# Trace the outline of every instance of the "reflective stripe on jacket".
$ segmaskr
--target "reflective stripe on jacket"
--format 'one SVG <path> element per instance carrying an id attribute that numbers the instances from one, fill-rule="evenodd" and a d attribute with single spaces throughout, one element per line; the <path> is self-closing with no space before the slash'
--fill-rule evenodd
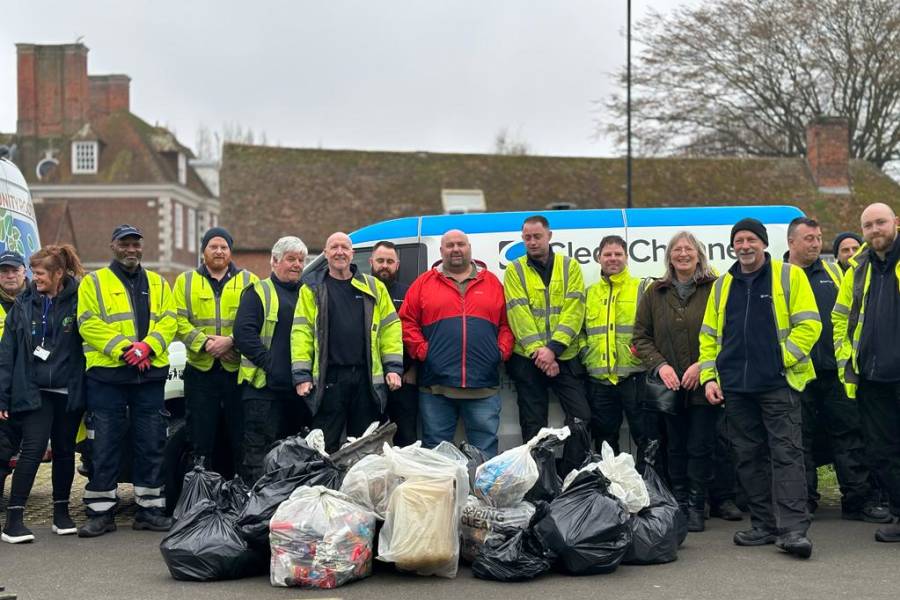
<path id="1" fill-rule="evenodd" d="M 259 331 L 260 340 L 267 349 L 271 348 L 272 339 L 278 318 L 279 300 L 275 285 L 269 277 L 253 284 L 252 290 L 260 297 L 263 309 L 263 321 Z M 238 384 L 246 382 L 256 389 L 263 389 L 266 385 L 266 373 L 262 368 L 258 367 L 247 357 L 242 357 L 238 374 Z"/>
<path id="2" fill-rule="evenodd" d="M 801 268 L 779 260 L 771 259 L 772 301 L 778 339 L 778 345 L 788 385 L 798 391 L 802 391 L 808 382 L 816 378 L 814 367 L 809 355 L 821 332 L 822 327 L 815 299 L 807 277 Z M 721 349 L 728 296 L 733 276 L 727 271 L 717 279 L 707 302 L 703 324 L 700 331 L 700 380 L 703 384 L 714 379 L 719 382 L 716 360 Z"/>
<path id="3" fill-rule="evenodd" d="M 646 370 L 631 348 L 638 303 L 651 281 L 632 277 L 626 267 L 622 272 L 608 277 L 604 276 L 587 290 L 585 326 L 586 342 L 582 356 L 582 360 L 591 378 L 616 384 L 630 375 Z"/>
<path id="4" fill-rule="evenodd" d="M 327 275 L 327 270 L 321 270 L 304 282 L 295 310 L 291 333 L 291 360 L 294 385 L 309 381 L 314 382 L 314 391 L 305 398 L 313 416 L 318 412 L 324 392 L 329 340 L 327 288 L 324 279 Z M 364 319 L 368 349 L 366 355 L 371 378 L 373 397 L 379 403 L 381 413 L 386 409 L 387 391 L 384 377 L 386 372 L 403 373 L 403 350 L 401 325 L 391 299 L 383 283 L 372 276 L 357 272 L 355 268 L 351 284 L 364 295 Z"/>
<path id="5" fill-rule="evenodd" d="M 858 356 L 871 277 L 872 266 L 866 244 L 849 260 L 849 268 L 844 274 L 836 302 L 832 312 L 833 338 L 839 378 L 844 385 L 848 397 L 855 398 L 859 380 L 860 367 L 858 361 Z M 898 281 L 900 281 L 900 261 L 894 266 Z"/>
<path id="6" fill-rule="evenodd" d="M 123 283 L 110 268 L 106 267 L 90 273 L 83 278 L 78 289 L 78 327 L 84 342 L 86 370 L 96 367 L 119 367 L 127 365 L 122 358 L 123 351 L 134 342 L 143 341 L 152 348 L 151 367 L 168 367 L 168 347 L 175 335 L 177 327 L 174 298 L 167 282 L 157 273 L 145 270 L 148 282 L 150 314 L 148 333 L 143 340 L 137 340 L 137 322 L 133 313 L 130 296 Z"/>
<path id="7" fill-rule="evenodd" d="M 201 371 L 208 371 L 213 365 L 215 360 L 213 356 L 202 349 L 209 335 L 231 336 L 235 318 L 241 295 L 246 288 L 259 280 L 256 276 L 245 270 L 235 273 L 224 285 L 220 295 L 216 295 L 210 283 L 205 276 L 195 270 L 180 274 L 176 280 L 173 291 L 176 305 L 178 329 L 176 337 L 185 344 L 187 351 L 187 363 Z M 239 367 L 239 361 L 229 362 L 222 360 L 222 367 L 229 372 L 236 372 Z"/>
<path id="8" fill-rule="evenodd" d="M 534 352 L 552 340 L 564 345 L 567 349 L 559 356 L 559 360 L 567 360 L 576 356 L 581 348 L 581 339 L 579 335 L 584 320 L 585 306 L 585 293 L 581 267 L 577 261 L 560 254 L 553 254 L 554 263 L 549 287 L 545 286 L 540 274 L 527 263 L 527 255 L 516 260 L 507 266 L 503 284 L 509 325 L 516 339 L 514 352 L 530 358 Z"/>

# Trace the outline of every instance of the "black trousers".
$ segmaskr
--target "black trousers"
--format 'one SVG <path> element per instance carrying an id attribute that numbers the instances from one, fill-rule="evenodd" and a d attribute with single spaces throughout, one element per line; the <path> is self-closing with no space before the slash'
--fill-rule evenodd
<path id="1" fill-rule="evenodd" d="M 735 453 L 738 478 L 747 496 L 753 527 L 776 533 L 799 532 L 805 534 L 809 526 L 801 425 L 801 406 L 799 396 L 794 390 L 786 387 L 762 393 L 747 394 L 724 391 L 728 427 Z"/>
<path id="2" fill-rule="evenodd" d="M 21 443 L 21 427 L 16 423 L 15 419 L 0 420 L 0 477 L 10 474 L 9 462 L 19 451 Z"/>
<path id="3" fill-rule="evenodd" d="M 9 507 L 24 507 L 32 489 L 36 474 L 49 440 L 52 446 L 52 501 L 68 503 L 74 475 L 74 454 L 76 434 L 81 421 L 81 412 L 73 413 L 65 411 L 69 396 L 63 394 L 41 391 L 41 408 L 14 414 L 13 417 L 20 429 L 22 437 L 18 463 L 13 473 L 9 502 Z"/>
<path id="4" fill-rule="evenodd" d="M 528 358 L 514 353 L 507 363 L 507 373 L 516 385 L 519 419 L 523 441 L 526 442 L 534 437 L 542 427 L 548 427 L 549 391 L 553 391 L 559 401 L 565 415 L 565 424 L 573 428 L 576 424 L 581 423 L 580 427 L 585 427 L 591 422 L 591 410 L 585 391 L 585 381 L 586 371 L 578 359 L 558 361 L 560 372 L 556 377 L 548 377 Z M 575 435 L 573 429 L 573 435 L 564 447 L 560 470 L 565 473 L 574 468 L 580 467 L 590 450 L 582 436 Z"/>
<path id="5" fill-rule="evenodd" d="M 872 464 L 888 496 L 891 511 L 893 515 L 900 517 L 900 382 L 884 383 L 861 379 L 857 392 L 862 429 L 866 444 L 870 448 Z"/>
<path id="6" fill-rule="evenodd" d="M 326 383 L 321 404 L 318 411 L 313 418 L 313 427 L 323 430 L 325 439 L 326 451 L 330 453 L 339 449 L 346 429 L 346 435 L 357 437 L 361 435 L 372 422 L 384 420 L 372 390 L 371 375 L 365 366 L 355 367 L 329 366 L 326 375 Z"/>
<path id="7" fill-rule="evenodd" d="M 720 409 L 717 414 L 715 447 L 713 452 L 714 477 L 709 489 L 709 497 L 711 506 L 718 506 L 727 500 L 736 501 L 737 480 L 733 447 L 728 436 L 727 426 L 726 411 Z"/>
<path id="8" fill-rule="evenodd" d="M 394 446 L 408 446 L 419 439 L 418 432 L 418 386 L 404 383 L 398 390 L 388 392 L 387 413 L 390 421 L 397 425 L 397 431 L 394 437 Z"/>
<path id="9" fill-rule="evenodd" d="M 656 417 L 655 413 L 643 410 L 643 402 L 645 374 L 638 373 L 619 381 L 616 385 L 604 384 L 591 378 L 589 385 L 589 397 L 591 417 L 591 427 L 595 445 L 598 451 L 605 440 L 615 452 L 619 452 L 620 429 L 624 418 L 627 418 L 629 430 L 636 447 L 634 453 L 636 462 L 640 462 L 648 440 L 645 421 Z"/>
<path id="10" fill-rule="evenodd" d="M 815 459 L 813 450 L 818 431 L 823 428 L 827 433 L 832 450 L 834 465 L 842 496 L 842 509 L 849 512 L 860 511 L 871 496 L 871 491 L 857 403 L 847 397 L 835 371 L 817 372 L 817 379 L 809 383 L 801 395 L 803 435 L 807 487 L 810 506 L 816 507 L 820 497 L 817 490 L 818 482 Z"/>
<path id="11" fill-rule="evenodd" d="M 242 390 L 244 417 L 244 434 L 242 448 L 242 461 L 241 476 L 250 487 L 263 475 L 262 468 L 263 459 L 273 443 L 290 435 L 294 435 L 310 425 L 311 419 L 306 403 L 294 390 L 272 390 L 268 388 L 257 389 L 245 384 Z"/>
<path id="12" fill-rule="evenodd" d="M 229 478 L 240 471 L 242 460 L 244 409 L 240 388 L 237 382 L 237 373 L 228 372 L 217 362 L 208 372 L 201 371 L 190 365 L 186 366 L 184 372 L 184 382 L 188 436 L 195 457 L 204 457 L 204 463 L 207 468 L 218 469 L 225 478 Z M 226 465 L 214 465 L 213 457 L 221 456 L 226 448 L 229 461 Z"/>
<path id="13" fill-rule="evenodd" d="M 666 414 L 668 467 L 669 479 L 673 493 L 681 506 L 688 505 L 691 509 L 704 510 L 707 492 L 714 478 L 714 466 L 713 459 L 716 436 L 716 426 L 721 408 L 710 405 L 705 406 L 691 405 L 675 415 Z"/>

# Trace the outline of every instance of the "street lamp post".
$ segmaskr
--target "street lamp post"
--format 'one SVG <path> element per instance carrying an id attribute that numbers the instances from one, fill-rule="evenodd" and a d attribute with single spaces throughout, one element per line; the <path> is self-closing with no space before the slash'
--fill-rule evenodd
<path id="1" fill-rule="evenodd" d="M 627 145 L 626 162 L 626 208 L 632 208 L 633 204 L 632 193 L 632 136 L 631 113 L 631 0 L 627 0 L 627 23 L 626 44 L 627 48 L 626 65 L 626 118 L 627 124 L 626 141 Z"/>

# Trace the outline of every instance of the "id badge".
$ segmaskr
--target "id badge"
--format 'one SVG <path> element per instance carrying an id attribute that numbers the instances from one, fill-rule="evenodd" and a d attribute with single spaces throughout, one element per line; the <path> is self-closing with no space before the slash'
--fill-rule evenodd
<path id="1" fill-rule="evenodd" d="M 50 355 L 51 352 L 39 345 L 35 349 L 33 353 L 36 357 L 43 361 L 46 361 Z"/>

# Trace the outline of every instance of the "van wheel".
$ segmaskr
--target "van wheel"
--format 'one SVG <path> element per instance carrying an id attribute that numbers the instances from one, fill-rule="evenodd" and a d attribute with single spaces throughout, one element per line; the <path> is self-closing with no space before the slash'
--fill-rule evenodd
<path id="1" fill-rule="evenodd" d="M 169 425 L 169 433 L 164 450 L 163 467 L 166 501 L 166 514 L 171 516 L 180 495 L 183 483 L 183 477 L 190 467 L 189 462 L 189 452 L 186 423 L 183 419 L 177 419 Z"/>

